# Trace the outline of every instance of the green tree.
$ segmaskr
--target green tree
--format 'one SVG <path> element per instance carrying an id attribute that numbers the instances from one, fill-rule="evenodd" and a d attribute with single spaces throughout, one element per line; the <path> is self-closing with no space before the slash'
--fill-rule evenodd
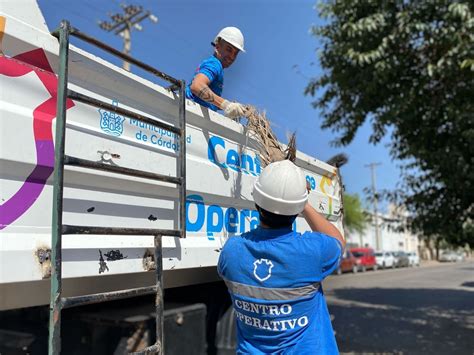
<path id="1" fill-rule="evenodd" d="M 325 74 L 310 81 L 305 93 L 315 97 L 314 107 L 319 110 L 323 119 L 322 127 L 331 129 L 338 134 L 335 145 L 347 145 L 352 141 L 359 127 L 368 119 L 373 129 L 369 142 L 376 144 L 388 133 L 391 137 L 391 156 L 401 162 L 403 178 L 397 190 L 387 194 L 394 202 L 405 205 L 412 216 L 412 228 L 428 237 L 437 238 L 441 236 L 453 244 L 462 245 L 467 242 L 474 247 L 474 234 L 472 226 L 474 217 L 474 3 L 457 1 L 329 1 L 319 6 L 320 14 L 325 20 L 324 24 L 313 28 L 313 32 L 322 42 L 320 62 Z"/>
<path id="2" fill-rule="evenodd" d="M 361 201 L 358 195 L 356 194 L 353 195 L 345 193 L 344 196 L 344 227 L 347 232 L 351 233 L 356 232 L 360 234 L 365 230 L 368 221 L 367 216 L 364 212 L 362 206 Z"/>

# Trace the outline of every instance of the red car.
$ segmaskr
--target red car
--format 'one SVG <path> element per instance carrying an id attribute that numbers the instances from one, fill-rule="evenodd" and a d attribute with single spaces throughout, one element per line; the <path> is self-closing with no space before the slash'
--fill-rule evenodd
<path id="1" fill-rule="evenodd" d="M 357 263 L 357 259 L 354 256 L 350 251 L 346 250 L 342 258 L 339 266 L 336 272 L 339 275 L 343 273 L 344 272 L 350 272 L 357 273 L 359 268 Z"/>
<path id="2" fill-rule="evenodd" d="M 372 248 L 351 248 L 350 251 L 354 256 L 357 260 L 357 264 L 359 268 L 362 272 L 364 272 L 368 269 L 372 269 L 375 271 L 378 267 L 376 263 L 376 259 L 374 251 Z"/>

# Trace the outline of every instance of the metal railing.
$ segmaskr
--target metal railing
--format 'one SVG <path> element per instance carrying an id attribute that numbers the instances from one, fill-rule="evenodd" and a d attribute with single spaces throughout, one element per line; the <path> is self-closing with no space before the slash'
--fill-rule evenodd
<path id="1" fill-rule="evenodd" d="M 71 27 L 68 21 L 62 21 L 59 29 L 51 33 L 60 40 L 59 60 L 55 149 L 55 167 L 54 174 L 52 232 L 50 312 L 48 354 L 59 354 L 61 350 L 61 311 L 66 308 L 156 293 L 156 343 L 138 353 L 156 353 L 163 354 L 163 277 L 162 254 L 162 236 L 186 237 L 186 146 L 185 91 L 185 82 L 174 78 L 111 47 Z M 65 164 L 85 168 L 107 171 L 115 173 L 173 183 L 179 187 L 179 230 L 160 229 L 104 227 L 63 225 L 62 220 L 63 209 L 64 169 Z M 173 177 L 112 165 L 82 159 L 65 155 L 66 117 L 66 102 L 67 98 L 110 111 L 156 126 L 174 133 L 179 137 L 179 147 L 177 161 L 177 176 Z M 75 36 L 131 63 L 153 74 L 179 88 L 179 127 L 174 126 L 144 115 L 115 106 L 73 91 L 68 88 L 69 35 Z M 137 235 L 153 235 L 156 281 L 154 286 L 72 297 L 62 297 L 62 234 Z"/>

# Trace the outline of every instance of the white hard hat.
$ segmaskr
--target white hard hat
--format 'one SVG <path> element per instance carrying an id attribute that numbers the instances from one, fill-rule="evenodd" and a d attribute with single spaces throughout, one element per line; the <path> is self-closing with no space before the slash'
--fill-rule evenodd
<path id="1" fill-rule="evenodd" d="M 211 43 L 214 45 L 216 44 L 218 39 L 220 38 L 224 40 L 238 49 L 243 52 L 245 52 L 244 47 L 244 37 L 242 33 L 238 28 L 234 27 L 225 27 L 217 34 L 213 42 Z"/>
<path id="2" fill-rule="evenodd" d="M 308 195 L 306 185 L 306 179 L 303 171 L 289 160 L 275 162 L 270 164 L 264 168 L 254 185 L 253 196 L 255 204 L 263 209 L 276 214 L 288 216 L 296 215 L 302 212 L 307 201 Z"/>

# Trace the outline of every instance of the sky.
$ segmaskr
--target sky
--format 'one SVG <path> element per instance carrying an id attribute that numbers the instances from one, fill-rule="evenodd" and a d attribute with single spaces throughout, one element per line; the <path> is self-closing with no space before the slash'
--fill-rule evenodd
<path id="1" fill-rule="evenodd" d="M 369 143 L 371 129 L 368 121 L 360 128 L 353 142 L 345 147 L 334 147 L 331 143 L 338 134 L 320 128 L 322 120 L 311 104 L 314 99 L 304 95 L 304 90 L 310 79 L 323 73 L 317 58 L 317 50 L 322 44 L 309 32 L 311 27 L 322 23 L 315 6 L 316 0 L 138 0 L 126 2 L 126 5 L 141 5 L 159 19 L 156 24 L 147 19 L 142 22 L 143 31 L 132 31 L 131 54 L 138 59 L 176 78 L 190 81 L 195 69 L 201 61 L 212 54 L 211 42 L 220 29 L 227 26 L 236 26 L 244 33 L 246 53 L 241 53 L 231 67 L 225 70 L 223 98 L 253 105 L 261 110 L 265 110 L 280 141 L 286 143 L 289 134 L 296 131 L 297 149 L 324 162 L 337 153 L 345 153 L 350 159 L 341 169 L 346 191 L 364 197 L 364 188 L 371 186 L 371 171 L 365 165 L 372 163 L 381 163 L 376 170 L 377 189 L 394 189 L 399 179 L 400 173 L 396 163 L 389 157 L 389 136 L 376 146 Z M 56 29 L 63 18 L 69 20 L 74 27 L 118 49 L 122 49 L 122 38 L 99 28 L 98 21 L 110 21 L 109 14 L 122 13 L 121 0 L 38 0 L 39 4 L 50 30 Z M 121 61 L 73 38 L 73 44 L 121 66 Z M 132 72 L 141 73 L 132 67 Z"/>

